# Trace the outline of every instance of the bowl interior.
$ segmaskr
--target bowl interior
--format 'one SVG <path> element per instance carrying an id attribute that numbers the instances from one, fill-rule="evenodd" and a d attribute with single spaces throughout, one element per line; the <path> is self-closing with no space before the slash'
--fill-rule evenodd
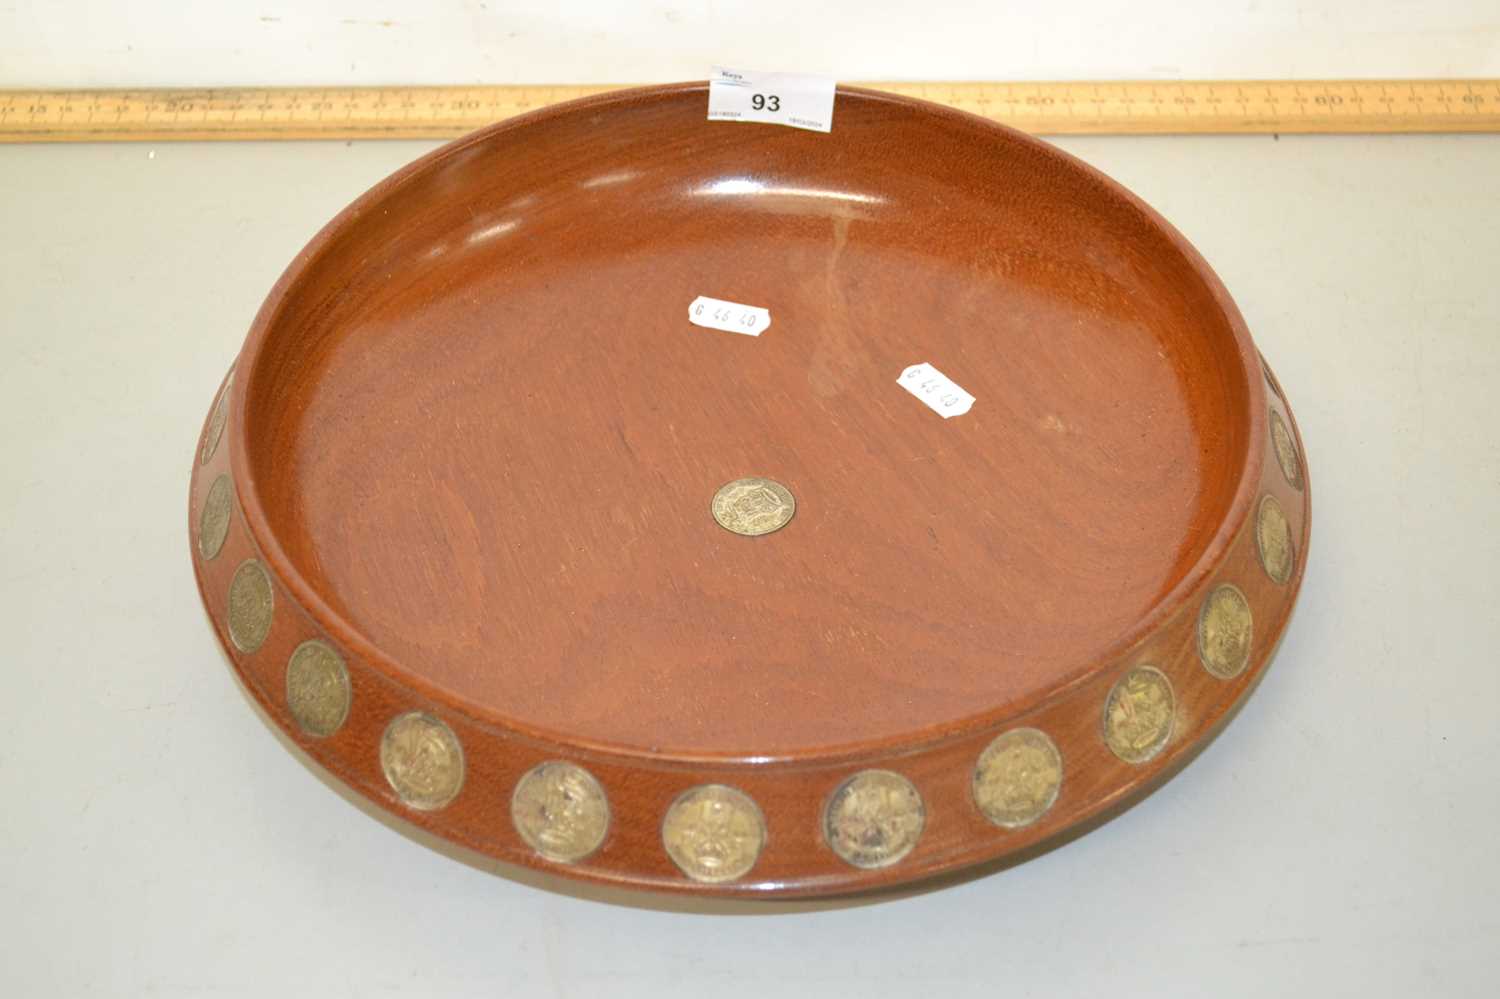
<path id="1" fill-rule="evenodd" d="M 244 360 L 246 460 L 256 499 L 290 567 L 344 623 L 398 663 L 487 717 L 633 749 L 765 757 L 910 735 L 1041 696 L 1131 636 L 1199 561 L 1225 520 L 1247 457 L 1249 397 L 1245 344 L 1199 266 L 1157 221 L 1117 188 L 1053 149 L 967 117 L 869 94 L 841 93 L 831 134 L 706 121 L 704 89 L 680 86 L 558 109 L 443 150 L 360 200 L 296 264 L 260 319 Z M 796 496 L 796 517 L 776 534 L 742 538 L 716 524 L 709 503 L 721 484 L 750 474 L 775 478 Z M 931 362 L 978 400 L 966 415 L 943 420 L 896 383 L 903 368 Z M 687 306 L 700 294 L 769 308 L 772 325 L 757 338 L 691 326 Z"/>

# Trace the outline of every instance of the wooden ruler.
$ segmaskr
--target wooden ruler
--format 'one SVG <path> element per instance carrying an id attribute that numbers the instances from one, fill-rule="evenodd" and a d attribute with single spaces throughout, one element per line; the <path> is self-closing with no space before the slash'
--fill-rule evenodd
<path id="1" fill-rule="evenodd" d="M 1148 134 L 1203 133 L 1500 132 L 1500 79 L 1462 80 L 1386 80 L 1015 83 L 875 83 L 868 86 L 951 105 L 1036 134 L 1125 133 Z M 616 88 L 606 86 L 528 86 L 159 90 L 0 91 L 0 141 L 18 142 L 403 138 L 449 138 L 527 110 Z"/>

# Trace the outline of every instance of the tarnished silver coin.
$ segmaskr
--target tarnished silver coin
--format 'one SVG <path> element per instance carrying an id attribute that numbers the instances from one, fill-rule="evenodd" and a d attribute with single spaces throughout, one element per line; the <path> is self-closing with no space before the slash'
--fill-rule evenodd
<path id="1" fill-rule="evenodd" d="M 272 583 L 266 571 L 256 559 L 246 559 L 237 569 L 230 583 L 227 607 L 227 626 L 232 643 L 242 653 L 252 653 L 258 650 L 268 635 L 272 624 L 274 599 Z"/>
<path id="2" fill-rule="evenodd" d="M 705 883 L 722 883 L 740 879 L 753 868 L 766 841 L 765 821 L 759 808 L 749 796 L 737 789 L 719 784 L 707 784 L 690 789 L 676 799 L 665 814 L 661 832 L 664 847 L 675 864 L 691 879 Z"/>
<path id="3" fill-rule="evenodd" d="M 226 539 L 230 526 L 233 502 L 232 487 L 228 473 L 218 476 L 211 485 L 202 509 L 199 522 L 198 543 L 200 554 L 205 561 L 210 561 L 218 556 Z"/>
<path id="4" fill-rule="evenodd" d="M 512 796 L 512 820 L 523 840 L 544 858 L 562 863 L 572 863 L 591 855 L 603 842 L 610 822 L 610 809 L 604 790 L 591 773 L 568 762 L 550 761 L 538 765 L 526 773 L 517 784 Z"/>
<path id="5" fill-rule="evenodd" d="M 773 480 L 760 477 L 749 477 L 732 481 L 721 487 L 714 495 L 711 506 L 713 518 L 725 529 L 742 536 L 761 536 L 775 531 L 788 524 L 795 512 L 795 500 L 785 486 Z"/>
<path id="6" fill-rule="evenodd" d="M 925 807 L 919 792 L 907 778 L 888 770 L 865 770 L 846 780 L 832 795 L 825 809 L 825 838 L 838 857 L 854 866 L 867 869 L 889 866 L 901 860 L 915 848 L 925 825 Z"/>
<path id="7" fill-rule="evenodd" d="M 1005 828 L 1019 828 L 1032 824 L 1050 809 L 1058 796 L 1062 780 L 1062 759 L 1053 741 L 1045 733 L 1033 728 L 1018 728 L 1002 733 L 991 742 L 979 757 L 973 778 L 973 797 L 980 810 L 992 823 Z"/>
<path id="8" fill-rule="evenodd" d="M 205 435 L 200 456 L 200 465 L 206 465 L 216 452 L 220 442 L 227 420 L 227 407 L 233 380 L 232 372 L 225 383 L 211 416 Z"/>
<path id="9" fill-rule="evenodd" d="M 463 784 L 465 772 L 464 755 L 457 736 L 444 722 L 422 712 L 410 712 L 397 717 L 387 727 L 380 743 L 380 759 L 387 782 L 405 804 L 415 809 L 429 811 L 443 808 L 457 796 Z"/>
<path id="10" fill-rule="evenodd" d="M 1256 543 L 1258 556 L 1264 570 L 1275 583 L 1284 584 L 1290 579 L 1295 562 L 1295 548 L 1288 519 L 1277 500 L 1269 494 L 1265 494 L 1259 505 L 1256 524 Z"/>
<path id="11" fill-rule="evenodd" d="M 1279 465 L 1288 483 L 1298 490 L 1302 489 L 1302 476 L 1300 460 L 1291 432 L 1285 422 L 1277 411 L 1272 410 L 1270 416 L 1270 429 L 1274 451 Z"/>
<path id="12" fill-rule="evenodd" d="M 310 735 L 324 738 L 333 734 L 344 724 L 351 702 L 351 688 L 346 666 L 341 656 L 323 641 L 313 639 L 301 643 L 289 658 L 286 673 L 286 693 L 288 709 L 301 729 Z"/>
<path id="13" fill-rule="evenodd" d="M 1207 671 L 1221 679 L 1230 679 L 1240 674 L 1249 662 L 1253 631 L 1252 613 L 1247 599 L 1239 589 L 1228 583 L 1215 588 L 1205 599 L 1198 620 L 1197 643 L 1200 660 Z"/>
<path id="14" fill-rule="evenodd" d="M 1174 725 L 1175 699 L 1170 682 L 1162 672 L 1152 666 L 1141 666 L 1130 670 L 1116 684 L 1107 698 L 1103 718 L 1103 738 L 1110 750 L 1123 761 L 1134 764 L 1144 763 L 1158 754 L 1170 738 Z"/>

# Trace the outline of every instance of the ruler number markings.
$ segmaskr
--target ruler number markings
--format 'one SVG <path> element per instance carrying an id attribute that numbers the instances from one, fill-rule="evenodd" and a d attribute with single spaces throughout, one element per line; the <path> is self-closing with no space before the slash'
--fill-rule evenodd
<path id="1" fill-rule="evenodd" d="M 1176 82 L 888 84 L 886 89 L 929 98 L 1046 134 L 1078 132 L 1360 131 L 1500 131 L 1500 80 L 1475 80 Z M 44 140 L 62 137 L 104 139 L 184 137 L 351 137 L 387 135 L 457 135 L 483 123 L 559 101 L 609 89 L 596 86 L 514 87 L 346 88 L 144 91 L 0 91 L 0 141 Z M 785 95 L 771 89 L 754 95 L 768 113 L 786 101 Z"/>

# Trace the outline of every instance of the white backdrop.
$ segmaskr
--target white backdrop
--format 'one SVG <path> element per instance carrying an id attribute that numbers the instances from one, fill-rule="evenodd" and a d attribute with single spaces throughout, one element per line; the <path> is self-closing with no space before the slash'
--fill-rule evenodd
<path id="1" fill-rule="evenodd" d="M 915 79 L 1045 79 L 1423 76 L 1500 76 L 1500 13 L 1494 0 L 1238 0 L 1234 3 L 1084 0 L 1076 3 L 939 0 L 723 1 L 712 3 L 630 3 L 593 0 L 509 3 L 499 0 L 273 0 L 187 4 L 160 0 L 11 0 L 0 6 L 0 87 L 557 82 L 644 82 L 704 77 L 710 63 L 824 73 L 846 80 Z"/>

